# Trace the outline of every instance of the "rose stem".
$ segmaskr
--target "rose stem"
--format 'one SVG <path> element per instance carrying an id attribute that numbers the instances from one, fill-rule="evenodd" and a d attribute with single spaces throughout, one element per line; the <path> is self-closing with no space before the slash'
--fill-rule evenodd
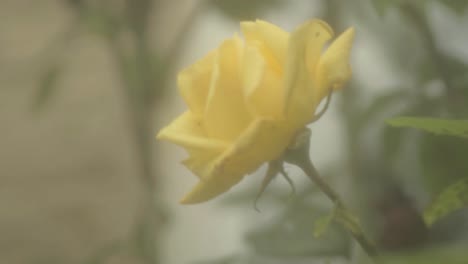
<path id="1" fill-rule="evenodd" d="M 310 130 L 307 129 L 303 135 L 307 140 L 302 142 L 298 147 L 289 150 L 285 155 L 286 161 L 301 168 L 304 172 L 322 191 L 335 205 L 340 217 L 338 219 L 347 229 L 362 248 L 371 258 L 375 258 L 378 254 L 377 250 L 374 245 L 365 235 L 359 224 L 338 194 L 325 182 L 316 169 L 310 159 L 309 151 L 310 135 Z"/>
<path id="2" fill-rule="evenodd" d="M 300 167 L 304 172 L 322 191 L 335 205 L 337 209 L 345 212 L 341 215 L 347 219 L 343 220 L 349 223 L 353 223 L 356 221 L 350 218 L 351 215 L 342 200 L 336 192 L 325 182 L 309 159 L 303 159 L 308 161 L 302 163 Z M 351 234 L 360 245 L 365 252 L 372 258 L 377 256 L 377 251 L 375 247 L 371 241 L 367 238 L 362 230 L 359 225 L 353 224 L 353 228 L 348 228 Z"/>

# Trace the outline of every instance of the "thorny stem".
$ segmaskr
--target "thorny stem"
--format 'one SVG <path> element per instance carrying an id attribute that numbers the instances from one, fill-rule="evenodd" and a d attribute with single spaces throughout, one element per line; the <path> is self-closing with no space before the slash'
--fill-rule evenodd
<path id="1" fill-rule="evenodd" d="M 280 169 L 280 167 L 283 165 L 279 162 L 275 161 L 269 163 L 267 171 L 265 176 L 262 182 L 261 187 L 254 201 L 254 208 L 257 212 L 261 212 L 260 211 L 257 205 L 258 201 L 266 189 L 266 188 L 276 175 Z"/>
<path id="2" fill-rule="evenodd" d="M 320 176 L 310 160 L 307 159 L 303 160 L 309 162 L 303 162 L 301 168 L 305 173 L 322 191 L 335 205 L 337 210 L 343 212 L 340 216 L 344 219 L 340 219 L 344 225 L 352 225 L 347 228 L 348 230 L 354 238 L 360 245 L 365 252 L 372 258 L 377 256 L 377 251 L 373 243 L 366 237 L 364 233 L 355 219 L 351 217 L 352 215 L 346 207 L 340 197 Z"/>
<path id="3" fill-rule="evenodd" d="M 322 191 L 334 204 L 339 214 L 336 218 L 350 233 L 368 255 L 369 257 L 374 258 L 378 255 L 377 249 L 371 241 L 367 238 L 357 220 L 346 206 L 338 193 L 333 190 L 320 176 L 310 159 L 309 154 L 309 142 L 308 140 L 296 148 L 289 150 L 285 157 L 286 161 L 301 168 L 304 172 Z"/>

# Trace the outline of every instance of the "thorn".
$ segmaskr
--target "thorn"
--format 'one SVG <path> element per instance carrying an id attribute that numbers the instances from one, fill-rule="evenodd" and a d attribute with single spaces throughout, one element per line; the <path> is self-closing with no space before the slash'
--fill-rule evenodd
<path id="1" fill-rule="evenodd" d="M 291 191 L 289 199 L 290 199 L 295 196 L 296 192 L 296 189 L 294 183 L 290 177 L 289 176 L 284 169 L 285 168 L 281 166 L 280 168 L 280 172 L 285 180 L 288 182 L 291 188 Z"/>
<path id="2" fill-rule="evenodd" d="M 324 108 L 319 111 L 313 118 L 310 123 L 313 123 L 317 121 L 324 115 L 328 108 L 330 104 L 333 91 L 333 89 L 329 89 L 329 92 L 327 96 Z"/>
<path id="3" fill-rule="evenodd" d="M 259 191 L 254 201 L 254 208 L 257 212 L 261 212 L 257 206 L 258 201 L 266 189 L 266 188 L 280 170 L 280 167 L 282 167 L 278 161 L 273 161 L 269 163 L 268 168 L 263 180 Z"/>

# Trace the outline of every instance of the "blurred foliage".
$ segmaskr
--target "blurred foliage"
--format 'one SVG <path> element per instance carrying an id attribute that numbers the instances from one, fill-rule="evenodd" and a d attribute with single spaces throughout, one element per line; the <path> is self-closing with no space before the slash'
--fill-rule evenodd
<path id="1" fill-rule="evenodd" d="M 467 262 L 468 256 L 466 249 L 466 245 L 462 246 L 458 245 L 450 245 L 439 248 L 432 248 L 425 250 L 414 252 L 409 252 L 391 255 L 382 257 L 381 261 L 378 263 L 387 264 L 439 264 L 443 263 L 450 264 L 464 264 Z"/>
<path id="2" fill-rule="evenodd" d="M 404 1 L 406 0 L 372 0 L 374 7 L 378 13 L 378 14 L 382 16 L 386 14 L 388 10 L 388 9 L 393 8 Z M 426 0 L 419 0 L 416 2 L 421 2 Z"/>
<path id="3" fill-rule="evenodd" d="M 462 15 L 467 9 L 468 5 L 468 1 L 464 0 L 438 0 L 442 3 L 453 10 L 456 13 L 460 15 Z"/>
<path id="4" fill-rule="evenodd" d="M 468 120 L 455 120 L 439 119 L 429 118 L 407 117 L 399 117 L 393 119 L 387 120 L 387 123 L 393 126 L 398 127 L 408 127 L 421 129 L 435 134 L 442 135 L 458 136 L 459 137 L 468 138 Z"/>
<path id="5" fill-rule="evenodd" d="M 344 229 L 333 221 L 336 210 L 331 210 L 318 203 L 314 202 L 322 193 L 315 187 L 311 185 L 299 193 L 291 197 L 290 193 L 275 191 L 268 191 L 263 195 L 260 210 L 265 210 L 265 205 L 272 205 L 272 208 L 280 209 L 280 213 L 276 214 L 271 221 L 254 228 L 246 234 L 246 240 L 250 253 L 237 256 L 205 263 L 272 263 L 267 259 L 282 259 L 285 263 L 300 258 L 306 259 L 319 257 L 334 256 L 348 257 L 350 252 L 350 245 L 349 240 Z M 220 201 L 222 206 L 238 207 L 253 203 L 258 192 L 258 188 L 254 188 L 238 193 L 233 193 Z M 320 237 L 313 236 L 316 232 L 320 233 Z"/>
<path id="6" fill-rule="evenodd" d="M 98 8 L 100 7 L 94 7 L 88 6 L 85 10 L 80 10 L 82 13 L 82 22 L 85 28 L 98 36 L 112 36 L 116 34 L 119 29 L 122 25 L 122 22 L 116 17 L 112 14 L 104 7 Z"/>
<path id="7" fill-rule="evenodd" d="M 315 220 L 314 224 L 314 228 L 313 233 L 315 238 L 319 238 L 325 233 L 335 217 L 336 209 L 336 208 L 329 213 L 321 216 Z"/>
<path id="8" fill-rule="evenodd" d="M 32 106 L 32 111 L 37 112 L 43 108 L 43 106 L 47 104 L 55 92 L 56 92 L 58 79 L 63 69 L 61 65 L 52 64 L 47 68 L 40 78 L 39 83 L 38 90 L 37 88 L 36 94 L 33 99 L 34 99 Z"/>
<path id="9" fill-rule="evenodd" d="M 338 225 L 331 223 L 328 231 L 319 238 L 314 238 L 314 222 L 327 212 L 324 209 L 312 204 L 306 199 L 299 200 L 299 197 L 296 202 L 290 205 L 270 223 L 262 225 L 262 228 L 257 228 L 247 234 L 247 242 L 257 254 L 269 256 L 288 257 L 292 258 L 296 257 L 331 256 L 348 256 L 349 252 L 349 240 L 343 229 Z"/>
<path id="10" fill-rule="evenodd" d="M 405 4 L 409 1 L 403 0 L 371 0 L 377 12 L 382 16 L 386 14 L 389 9 L 394 8 L 401 4 Z M 443 4 L 452 10 L 459 15 L 464 14 L 468 5 L 468 1 L 464 0 L 436 0 Z M 432 2 L 429 0 L 414 0 L 411 4 L 415 5 L 419 8 L 424 8 L 425 3 Z"/>
<path id="11" fill-rule="evenodd" d="M 465 178 L 445 188 L 430 206 L 425 210 L 424 215 L 425 222 L 429 225 L 431 225 L 438 220 L 452 212 L 468 207 L 468 178 Z"/>
<path id="12" fill-rule="evenodd" d="M 43 49 L 37 54 L 37 58 L 43 65 L 39 74 L 37 89 L 32 101 L 32 108 L 33 112 L 37 113 L 41 112 L 50 101 L 60 88 L 58 84 L 61 76 L 66 70 L 66 56 L 71 44 L 80 36 L 79 25 L 78 21 L 74 20 L 66 27 L 64 31 L 60 32 L 52 38 Z"/>
<path id="13" fill-rule="evenodd" d="M 275 8 L 279 8 L 283 5 L 287 4 L 287 1 L 281 0 L 223 0 L 209 0 L 208 4 L 212 5 L 219 10 L 228 17 L 235 20 L 254 20 L 262 16 L 260 15 L 269 9 Z"/>
<path id="14" fill-rule="evenodd" d="M 95 251 L 93 255 L 89 256 L 86 260 L 83 261 L 83 264 L 97 264 L 106 263 L 106 260 L 111 256 L 123 251 L 124 249 L 129 248 L 127 244 L 120 241 L 110 242 L 107 246 Z"/>
<path id="15" fill-rule="evenodd" d="M 425 179 L 425 182 L 429 192 L 437 195 L 445 187 L 464 177 L 467 177 L 466 173 L 462 173 L 468 170 L 468 164 L 465 159 L 468 155 L 468 142 L 465 138 L 441 136 L 426 135 L 421 138 L 421 145 L 419 150 L 420 154 L 421 169 Z"/>
<path id="16" fill-rule="evenodd" d="M 97 249 L 84 263 L 105 263 L 113 256 L 125 251 L 129 251 L 144 263 L 153 264 L 161 262 L 158 250 L 158 235 L 166 222 L 167 213 L 158 196 L 160 192 L 155 191 L 161 186 L 155 184 L 157 175 L 153 165 L 153 118 L 156 102 L 162 97 L 167 86 L 168 73 L 172 71 L 182 47 L 178 43 L 183 42 L 187 34 L 181 32 L 181 36 L 176 39 L 177 45 L 171 45 L 168 57 L 162 57 L 162 50 L 150 48 L 148 36 L 148 29 L 149 17 L 152 10 L 152 0 L 113 1 L 105 0 L 96 1 L 92 0 L 68 0 L 62 2 L 70 9 L 73 19 L 64 32 L 60 32 L 51 42 L 40 55 L 41 61 L 45 61 L 44 71 L 40 77 L 38 89 L 33 102 L 33 110 L 38 110 L 48 103 L 54 94 L 59 90 L 58 81 L 65 67 L 65 57 L 68 52 L 68 44 L 79 37 L 90 33 L 106 46 L 116 66 L 121 83 L 118 87 L 123 89 L 123 93 L 129 126 L 131 131 L 130 135 L 136 149 L 137 161 L 140 173 L 136 173 L 136 178 L 141 182 L 142 190 L 140 211 L 135 217 L 136 223 L 133 229 L 123 241 L 112 242 Z M 188 26 L 196 16 L 196 11 L 194 16 L 190 16 L 187 22 Z"/>
<path id="17" fill-rule="evenodd" d="M 468 180 L 465 174 L 459 172 L 467 172 L 466 157 L 468 157 L 468 143 L 455 139 L 455 144 L 453 144 L 445 138 L 441 145 L 441 140 L 431 138 L 427 143 L 428 147 L 423 148 L 422 155 L 426 160 L 424 168 L 427 174 L 434 174 L 436 175 L 428 178 L 447 178 L 443 175 L 456 175 L 463 178 L 461 180 L 444 188 L 440 194 L 432 204 L 424 213 L 424 221 L 431 226 L 434 222 L 452 212 L 468 206 Z M 387 120 L 390 125 L 397 127 L 408 127 L 421 129 L 439 135 L 446 135 L 464 138 L 468 138 L 468 121 L 464 120 L 454 120 L 427 118 L 403 117 Z M 442 157 L 442 163 L 439 159 L 434 165 L 434 160 L 439 158 L 440 153 L 450 153 L 451 155 Z M 443 182 L 438 181 L 432 186 L 446 186 Z M 455 145 L 461 145 L 465 148 L 459 149 L 452 147 Z M 462 168 L 457 164 L 464 164 L 466 165 Z M 433 148 L 434 144 L 438 144 L 439 147 Z M 459 153 L 454 153 L 454 151 L 459 151 Z"/>
<path id="18" fill-rule="evenodd" d="M 359 200 L 370 204 L 362 209 L 362 215 L 369 218 L 364 221 L 368 226 L 374 226 L 376 241 L 393 241 L 391 249 L 385 244 L 381 245 L 383 251 L 414 250 L 439 241 L 411 238 L 408 230 L 425 229 L 410 226 L 423 224 L 414 205 L 417 201 L 420 207 L 426 207 L 426 198 L 434 199 L 434 204 L 427 209 L 435 220 L 459 207 L 461 198 L 449 190 L 455 182 L 462 182 L 466 180 L 468 149 L 466 116 L 468 108 L 467 100 L 468 84 L 466 80 L 468 68 L 463 59 L 447 55 L 438 45 L 426 13 L 429 1 L 397 1 L 375 0 L 371 1 L 379 14 L 384 15 L 391 9 L 392 15 L 408 19 L 410 33 L 422 41 L 413 47 L 418 48 L 426 53 L 417 64 L 421 68 L 409 68 L 414 87 L 404 87 L 393 89 L 373 98 L 367 105 L 359 101 L 366 91 L 354 83 L 345 93 L 342 103 L 342 113 L 349 145 L 349 161 L 351 173 L 355 178 L 355 190 L 363 198 Z M 453 236 L 449 239 L 449 230 L 459 229 L 462 234 L 467 227 L 459 224 L 466 220 L 463 214 L 453 215 L 460 221 L 440 222 L 437 228 L 445 231 L 447 241 L 458 239 Z M 388 263 L 432 263 L 424 261 L 425 257 L 423 253 L 421 256 L 392 258 Z M 389 42 L 402 42 L 406 33 L 401 30 L 388 34 Z M 402 117 L 389 120 L 389 116 L 422 116 L 451 117 L 450 120 L 431 118 L 414 118 Z M 435 82 L 441 83 L 440 90 L 433 94 L 428 94 L 426 88 Z M 391 56 L 402 60 L 402 68 L 407 60 L 403 52 L 387 54 L 387 60 Z M 434 134 L 418 133 L 413 129 L 394 128 L 405 127 L 425 130 Z M 440 192 L 447 200 L 437 205 L 440 198 L 435 198 Z M 446 262 L 439 259 L 433 263 L 451 263 L 450 257 Z M 461 261 L 455 263 L 465 263 L 467 259 L 465 255 Z M 405 243 L 413 239 L 417 244 Z M 432 236 L 433 230 L 429 230 L 431 239 L 436 239 Z M 464 9 L 467 1 L 460 2 Z M 407 193 L 404 198 L 397 193 Z M 368 27 L 373 31 L 380 27 Z M 392 125 L 386 127 L 385 120 Z M 388 191 L 393 188 L 398 191 Z"/>
<path id="19" fill-rule="evenodd" d="M 242 264 L 249 263 L 245 261 L 247 260 L 242 260 L 241 257 L 237 256 L 225 256 L 227 257 L 216 258 L 216 259 L 201 261 L 197 261 L 193 263 L 196 264 Z"/>
<path id="20" fill-rule="evenodd" d="M 393 87 L 367 101 L 362 100 L 370 88 L 355 82 L 344 90 L 339 112 L 347 141 L 346 150 L 347 163 L 337 176 L 350 178 L 352 182 L 349 187 L 359 203 L 360 211 L 359 220 L 344 224 L 351 230 L 357 225 L 376 229 L 374 236 L 377 241 L 398 241 L 396 246 L 381 245 L 382 252 L 394 252 L 383 257 L 384 263 L 401 264 L 438 263 L 467 264 L 468 255 L 455 245 L 447 248 L 440 248 L 440 241 L 428 241 L 411 237 L 427 231 L 419 222 L 421 215 L 414 204 L 425 207 L 424 220 L 429 225 L 436 223 L 455 233 L 463 233 L 463 227 L 443 223 L 441 219 L 468 205 L 467 159 L 468 155 L 468 65 L 463 59 L 447 53 L 439 47 L 436 37 L 427 16 L 428 3 L 437 2 L 451 9 L 454 15 L 465 15 L 468 5 L 467 0 L 374 0 L 370 1 L 383 24 L 389 11 L 407 24 L 408 28 L 381 33 L 385 26 L 367 21 L 370 16 L 361 16 L 358 9 L 362 3 L 334 0 L 323 1 L 328 8 L 324 17 L 333 25 L 344 25 L 343 13 L 363 18 L 365 31 L 377 38 L 385 51 L 384 58 L 407 70 L 412 79 L 405 87 Z M 148 16 L 158 2 L 147 0 L 124 1 L 122 7 L 111 1 L 65 0 L 74 12 L 76 19 L 65 32 L 60 33 L 43 52 L 44 64 L 32 106 L 34 110 L 39 110 L 49 103 L 60 87 L 60 77 L 66 66 L 64 58 L 69 43 L 85 32 L 90 32 L 106 43 L 117 65 L 129 107 L 130 116 L 134 121 L 134 136 L 141 152 L 142 170 L 152 175 L 147 162 L 151 158 L 152 122 L 153 106 L 164 97 L 168 79 L 174 78 L 171 73 L 191 27 L 196 16 L 190 17 L 168 52 L 149 47 L 147 38 Z M 197 264 L 225 264 L 272 263 L 271 258 L 285 263 L 302 258 L 308 260 L 320 256 L 338 256 L 349 258 L 353 256 L 351 242 L 346 231 L 339 224 L 339 212 L 316 202 L 321 194 L 313 186 L 292 198 L 280 191 L 267 191 L 260 202 L 275 205 L 278 214 L 246 233 L 246 251 Z M 147 263 L 157 263 L 154 237 L 159 219 L 151 212 L 159 212 L 161 205 L 144 207 L 151 211 L 143 216 L 126 242 L 111 243 L 91 256 L 87 263 L 105 263 L 108 256 L 129 248 L 147 259 Z M 206 0 L 201 6 L 209 5 L 232 20 L 257 19 L 273 9 L 279 10 L 290 1 L 278 0 Z M 255 188 L 232 194 L 220 203 L 226 207 L 253 205 L 258 190 Z M 415 68 L 407 67 L 405 63 L 415 50 L 423 53 Z M 433 82 L 440 83 L 440 92 L 428 96 L 426 89 Z M 152 186 L 147 174 L 141 178 L 144 186 Z M 459 224 L 467 221 L 466 216 L 456 215 Z M 407 116 L 449 117 L 451 119 L 411 117 Z M 414 128 L 432 133 L 415 133 Z M 447 232 L 449 243 L 456 239 Z M 149 195 L 149 202 L 153 203 L 154 196 Z M 132 45 L 125 43 L 130 37 Z M 426 200 L 433 200 L 429 207 Z M 428 249 L 428 243 L 435 247 Z"/>

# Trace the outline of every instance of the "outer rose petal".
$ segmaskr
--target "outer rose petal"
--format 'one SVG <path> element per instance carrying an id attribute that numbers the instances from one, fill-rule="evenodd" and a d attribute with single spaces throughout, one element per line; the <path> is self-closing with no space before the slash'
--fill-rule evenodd
<path id="1" fill-rule="evenodd" d="M 211 166 L 216 159 L 220 154 L 218 151 L 214 151 L 209 149 L 201 150 L 197 150 L 189 150 L 190 157 L 182 162 L 187 168 L 191 171 L 200 179 L 207 178 L 210 172 Z"/>
<path id="2" fill-rule="evenodd" d="M 232 186 L 236 184 L 242 179 L 244 175 L 241 175 L 241 177 L 229 175 L 226 174 L 221 177 L 214 177 L 209 180 L 200 180 L 193 188 L 190 192 L 183 197 L 180 201 L 181 204 L 194 204 L 204 202 L 209 200 L 229 190 Z"/>
<path id="3" fill-rule="evenodd" d="M 336 90 L 342 87 L 342 85 L 350 79 L 351 75 L 351 70 L 349 64 L 349 60 L 351 48 L 355 32 L 354 28 L 349 28 L 338 37 L 329 47 L 322 56 L 319 61 L 317 66 L 315 75 L 317 87 L 314 91 L 317 98 L 322 98 L 326 95 L 329 88 Z"/>
<path id="4" fill-rule="evenodd" d="M 313 72 L 319 59 L 322 50 L 325 43 L 333 36 L 333 32 L 326 22 L 319 20 L 311 20 L 302 25 L 292 33 L 289 43 L 288 50 L 288 60 L 286 65 L 285 86 L 286 114 L 292 126 L 299 128 L 303 126 L 313 117 L 316 107 L 320 100 L 314 97 L 314 79 Z"/>
<path id="5" fill-rule="evenodd" d="M 195 114 L 201 116 L 203 115 L 205 108 L 207 95 L 208 95 L 215 57 L 215 52 L 213 51 L 197 62 L 191 66 L 185 69 L 179 73 L 177 81 L 178 83 L 179 91 L 184 100 L 187 104 L 190 110 Z"/>
<path id="6" fill-rule="evenodd" d="M 242 32 L 245 37 L 246 41 L 249 45 L 258 44 L 262 51 L 263 55 L 267 60 L 269 64 L 273 66 L 276 70 L 282 71 L 282 66 L 286 62 L 287 49 L 289 33 L 274 25 L 265 21 L 259 20 L 254 21 L 256 22 L 241 22 L 241 28 Z"/>
<path id="7" fill-rule="evenodd" d="M 244 93 L 247 106 L 252 114 L 258 117 L 271 118 L 277 119 L 284 118 L 284 99 L 283 101 L 284 91 L 281 76 L 274 72 L 267 64 L 268 63 L 262 55 L 258 48 L 253 46 L 246 46 L 244 50 L 242 73 Z"/>
<path id="8" fill-rule="evenodd" d="M 284 150 L 289 144 L 294 133 L 289 127 L 285 125 L 272 120 L 259 119 L 254 121 L 235 143 L 221 156 L 211 165 L 211 171 L 206 178 L 202 178 L 198 184 L 180 202 L 184 204 L 191 204 L 203 202 L 213 198 L 225 192 L 242 179 L 246 174 L 250 173 L 256 169 L 263 163 L 278 158 Z"/>
<path id="9" fill-rule="evenodd" d="M 164 128 L 158 133 L 157 138 L 158 139 L 170 141 L 185 148 L 189 151 L 203 151 L 219 153 L 225 150 L 229 145 L 227 142 L 220 140 L 209 138 L 207 138 L 203 126 L 202 121 L 196 116 L 189 111 L 187 111 L 181 115 L 170 124 Z"/>
<path id="10" fill-rule="evenodd" d="M 209 90 L 204 118 L 207 133 L 209 137 L 217 138 L 222 140 L 231 141 L 237 138 L 248 125 L 251 121 L 251 116 L 247 109 L 245 102 L 241 85 L 240 74 L 240 56 L 242 53 L 242 41 L 237 37 L 224 41 L 217 51 L 214 68 Z"/>

